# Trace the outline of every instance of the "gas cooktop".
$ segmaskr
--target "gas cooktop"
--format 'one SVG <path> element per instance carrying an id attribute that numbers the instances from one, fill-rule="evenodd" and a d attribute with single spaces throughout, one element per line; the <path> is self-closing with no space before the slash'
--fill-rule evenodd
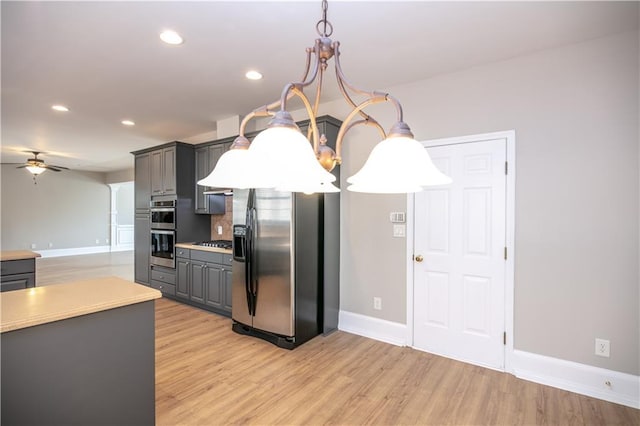
<path id="1" fill-rule="evenodd" d="M 233 248 L 232 247 L 232 241 L 228 240 L 210 240 L 212 241 L 207 241 L 197 242 L 193 244 L 199 246 L 211 247 L 229 249 Z"/>

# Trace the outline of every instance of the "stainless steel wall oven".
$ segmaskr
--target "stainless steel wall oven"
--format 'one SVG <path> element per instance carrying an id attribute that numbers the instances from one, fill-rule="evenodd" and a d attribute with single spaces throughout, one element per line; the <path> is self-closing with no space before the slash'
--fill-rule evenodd
<path id="1" fill-rule="evenodd" d="M 176 226 L 176 199 L 171 199 L 169 200 L 155 200 L 151 201 L 150 210 L 151 224 L 151 228 L 156 229 L 168 229 L 175 230 Z"/>
<path id="2" fill-rule="evenodd" d="M 155 265 L 162 266 L 171 268 L 175 268 L 175 230 L 151 229 L 151 249 L 150 264 Z"/>

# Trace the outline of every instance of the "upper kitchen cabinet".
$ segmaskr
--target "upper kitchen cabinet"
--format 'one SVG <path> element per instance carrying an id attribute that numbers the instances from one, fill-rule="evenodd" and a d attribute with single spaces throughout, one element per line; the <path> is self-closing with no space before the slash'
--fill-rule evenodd
<path id="1" fill-rule="evenodd" d="M 149 152 L 148 153 L 140 154 L 135 157 L 135 173 L 134 177 L 135 197 L 135 211 L 148 210 L 150 206 L 151 194 L 151 160 Z"/>
<path id="2" fill-rule="evenodd" d="M 195 177 L 194 172 L 194 145 L 178 142 L 172 142 L 166 144 L 142 150 L 132 152 L 135 156 L 135 186 L 136 208 L 149 208 L 150 197 L 159 196 L 175 196 L 192 200 L 193 196 L 192 188 Z"/>
<path id="3" fill-rule="evenodd" d="M 151 152 L 151 181 L 152 195 L 176 195 L 176 147 L 168 147 Z"/>
<path id="4" fill-rule="evenodd" d="M 215 188 L 205 187 L 197 184 L 198 181 L 208 176 L 216 165 L 222 155 L 228 150 L 232 143 L 234 138 L 228 138 L 210 143 L 199 145 L 195 152 L 195 172 L 196 176 L 195 183 L 195 212 L 199 214 L 220 214 L 224 213 L 224 204 L 222 204 L 222 210 L 220 210 L 220 203 L 210 197 L 206 192 L 213 190 Z"/>

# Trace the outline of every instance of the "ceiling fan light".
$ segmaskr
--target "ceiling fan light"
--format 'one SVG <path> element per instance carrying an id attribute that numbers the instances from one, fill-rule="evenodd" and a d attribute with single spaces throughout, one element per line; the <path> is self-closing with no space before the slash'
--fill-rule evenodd
<path id="1" fill-rule="evenodd" d="M 45 167 L 35 166 L 27 166 L 26 169 L 31 173 L 34 175 L 38 175 L 41 174 L 46 171 L 46 168 Z"/>
<path id="2" fill-rule="evenodd" d="M 314 187 L 335 181 L 336 177 L 325 170 L 318 162 L 311 144 L 302 134 L 296 126 L 292 127 L 275 125 L 268 128 L 259 133 L 251 144 L 248 151 L 252 158 L 251 163 L 253 167 L 245 172 L 252 188 L 278 188 L 291 187 L 295 185 L 307 187 Z"/>
<path id="3" fill-rule="evenodd" d="M 363 167 L 355 174 L 347 179 L 348 183 L 353 184 L 346 189 L 356 192 L 385 193 L 399 193 L 418 192 L 425 186 L 450 184 L 452 180 L 437 169 L 431 160 L 425 148 L 413 138 L 402 136 L 391 136 L 384 140 L 374 147 Z"/>

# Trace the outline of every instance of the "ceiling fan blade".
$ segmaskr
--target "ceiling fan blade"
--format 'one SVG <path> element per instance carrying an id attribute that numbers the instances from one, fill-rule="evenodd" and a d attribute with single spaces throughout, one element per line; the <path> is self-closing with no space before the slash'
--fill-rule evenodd
<path id="1" fill-rule="evenodd" d="M 55 172 L 59 172 L 62 170 L 55 167 L 46 165 L 44 166 L 42 167 L 44 168 Z"/>
<path id="2" fill-rule="evenodd" d="M 53 165 L 45 165 L 45 167 L 53 167 L 59 169 L 65 170 L 69 170 L 69 168 L 63 166 Z"/>
<path id="3" fill-rule="evenodd" d="M 24 165 L 17 166 L 16 168 L 25 168 L 29 165 L 26 164 L 22 164 Z"/>

